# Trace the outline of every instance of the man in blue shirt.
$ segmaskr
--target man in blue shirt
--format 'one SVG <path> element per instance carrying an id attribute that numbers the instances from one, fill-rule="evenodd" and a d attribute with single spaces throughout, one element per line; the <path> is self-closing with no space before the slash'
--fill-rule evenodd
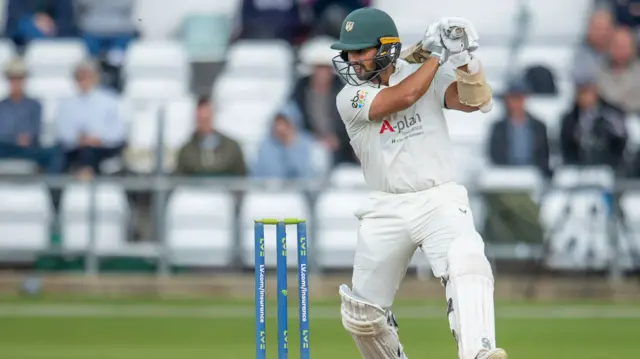
<path id="1" fill-rule="evenodd" d="M 99 67 L 94 61 L 85 61 L 77 67 L 74 74 L 78 85 L 79 93 L 75 96 L 61 102 L 55 121 L 57 139 L 65 153 L 67 167 L 76 169 L 81 177 L 89 177 L 100 172 L 100 163 L 107 159 L 120 156 L 126 140 L 126 125 L 119 113 L 119 98 L 115 93 L 99 87 Z"/>
<path id="2" fill-rule="evenodd" d="M 283 106 L 275 117 L 270 132 L 262 142 L 259 147 L 256 160 L 252 168 L 252 176 L 261 178 L 282 179 L 290 179 L 311 178 L 316 176 L 312 163 L 313 139 L 309 134 L 300 129 L 302 122 L 302 114 L 295 103 L 290 102 Z"/>
<path id="3" fill-rule="evenodd" d="M 530 91 L 530 87 L 524 78 L 516 78 L 511 81 L 504 100 L 507 109 L 505 118 L 495 123 L 491 131 L 491 136 L 489 140 L 489 156 L 493 165 L 519 167 L 536 167 L 545 175 L 550 175 L 549 164 L 549 149 L 546 125 L 539 120 L 532 117 L 526 110 L 525 104 L 526 98 Z M 543 230 L 539 220 L 539 207 L 532 199 L 530 193 L 524 192 L 520 193 L 512 191 L 506 193 L 494 193 L 486 195 L 487 213 L 484 230 L 485 237 L 493 241 L 541 243 L 543 235 Z"/>
<path id="4" fill-rule="evenodd" d="M 0 158 L 11 159 L 21 159 L 34 161 L 44 168 L 49 173 L 57 173 L 62 170 L 61 159 L 55 148 L 42 148 L 39 143 L 42 120 L 42 106 L 38 100 L 29 97 L 24 93 L 25 79 L 28 73 L 25 64 L 19 59 L 14 59 L 8 63 L 5 69 L 5 75 L 9 83 L 9 96 L 0 102 Z"/>
<path id="5" fill-rule="evenodd" d="M 489 145 L 489 154 L 491 162 L 496 165 L 505 166 L 534 166 L 538 168 L 545 174 L 549 174 L 549 149 L 546 124 L 533 117 L 526 111 L 525 104 L 526 98 L 529 92 L 529 86 L 523 78 L 511 79 L 505 98 L 505 103 L 507 111 L 506 117 L 493 125 Z"/>

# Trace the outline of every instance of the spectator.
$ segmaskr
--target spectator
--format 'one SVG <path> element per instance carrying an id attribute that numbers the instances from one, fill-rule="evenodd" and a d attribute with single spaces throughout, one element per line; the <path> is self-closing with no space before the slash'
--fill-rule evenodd
<path id="1" fill-rule="evenodd" d="M 8 63 L 5 69 L 5 75 L 9 83 L 9 96 L 0 102 L 0 158 L 24 159 L 34 161 L 44 168 L 47 173 L 59 173 L 62 169 L 60 157 L 55 148 L 49 149 L 41 148 L 39 143 L 42 121 L 42 108 L 40 102 L 27 96 L 24 91 L 25 81 L 27 74 L 26 65 L 19 59 L 14 59 Z"/>
<path id="2" fill-rule="evenodd" d="M 493 125 L 489 146 L 489 156 L 492 163 L 499 166 L 535 166 L 545 175 L 549 175 L 549 148 L 545 124 L 534 118 L 525 111 L 525 100 L 529 89 L 524 79 L 517 79 L 510 83 L 505 99 L 507 110 L 507 118 L 499 121 Z M 491 240 L 500 242 L 517 240 L 529 243 L 541 243 L 543 235 L 543 230 L 539 220 L 539 207 L 532 199 L 530 193 L 525 192 L 520 193 L 512 191 L 508 193 L 498 193 L 486 195 L 487 211 L 484 235 Z"/>
<path id="3" fill-rule="evenodd" d="M 636 28 L 640 27 L 640 0 L 614 0 L 613 4 L 616 20 L 619 25 L 627 26 L 632 28 Z"/>
<path id="4" fill-rule="evenodd" d="M 520 79 L 511 80 L 505 99 L 507 110 L 507 118 L 497 122 L 493 126 L 490 139 L 490 160 L 496 165 L 506 166 L 510 165 L 519 166 L 535 166 L 540 169 L 542 173 L 549 174 L 549 150 L 546 125 L 526 112 L 525 105 L 526 97 L 529 92 L 528 86 L 524 80 Z"/>
<path id="5" fill-rule="evenodd" d="M 573 107 L 563 116 L 561 127 L 560 142 L 561 151 L 564 164 L 571 165 L 607 165 L 617 168 L 621 163 L 627 140 L 627 134 L 623 110 L 608 103 L 598 95 L 595 75 L 588 71 L 575 73 L 576 97 Z"/>
<path id="6" fill-rule="evenodd" d="M 76 67 L 74 74 L 79 90 L 78 94 L 61 102 L 55 121 L 58 139 L 64 150 L 66 161 L 66 168 L 78 169 L 77 174 L 82 178 L 87 178 L 100 173 L 100 164 L 104 160 L 120 156 L 125 143 L 125 124 L 119 113 L 119 101 L 117 95 L 98 86 L 100 80 L 98 65 L 92 61 L 84 61 Z"/>
<path id="7" fill-rule="evenodd" d="M 82 37 L 86 43 L 91 54 L 96 57 L 106 55 L 110 64 L 117 65 L 121 64 L 124 57 L 124 53 L 131 40 L 135 38 L 137 31 L 136 25 L 133 20 L 134 0 L 76 0 L 76 16 L 78 20 L 78 26 Z"/>
<path id="8" fill-rule="evenodd" d="M 5 35 L 12 39 L 17 46 L 21 47 L 27 44 L 31 40 L 35 39 L 74 36 L 75 30 L 72 0 L 9 0 L 7 7 L 7 21 L 5 27 Z"/>
<path id="9" fill-rule="evenodd" d="M 367 7 L 371 5 L 371 0 L 310 0 L 315 26 L 313 26 L 313 34 L 316 36 L 326 35 L 335 38 L 339 37 L 343 21 L 350 12 L 362 7 Z"/>
<path id="10" fill-rule="evenodd" d="M 302 35 L 303 30 L 300 5 L 297 0 L 242 0 L 242 5 L 240 15 L 240 25 L 238 39 L 282 39 L 292 44 L 297 43 Z"/>
<path id="11" fill-rule="evenodd" d="M 598 75 L 598 85 L 599 91 L 603 99 L 610 103 L 619 107 L 628 112 L 636 112 L 640 111 L 640 60 L 637 59 L 637 51 L 634 36 L 630 29 L 625 27 L 619 27 L 614 30 L 610 43 L 607 62 L 601 64 Z"/>
<path id="12" fill-rule="evenodd" d="M 315 173 L 312 164 L 312 158 L 313 138 L 300 128 L 302 118 L 298 108 L 293 103 L 289 103 L 280 110 L 273 121 L 271 132 L 261 144 L 258 151 L 257 159 L 253 167 L 253 173 L 254 177 L 287 179 L 306 178 L 314 177 Z"/>
<path id="13" fill-rule="evenodd" d="M 335 73 L 333 68 L 332 59 L 335 54 L 330 48 L 331 39 L 326 38 L 316 38 L 305 43 L 300 52 L 300 56 L 303 63 L 311 68 L 311 74 L 300 78 L 293 92 L 293 99 L 302 113 L 303 119 L 302 128 L 311 134 L 333 154 L 333 163 L 340 163 L 344 162 L 357 163 L 356 157 L 350 145 L 350 141 L 336 107 L 335 102 L 336 97 L 344 85 Z"/>
<path id="14" fill-rule="evenodd" d="M 577 50 L 574 62 L 574 67 L 579 69 L 583 67 L 592 68 L 596 66 L 606 58 L 609 47 L 609 41 L 614 28 L 613 16 L 607 8 L 600 8 L 595 10 L 592 14 L 588 25 L 586 38 L 584 44 Z"/>
<path id="15" fill-rule="evenodd" d="M 180 150 L 178 156 L 176 174 L 181 175 L 231 176 L 242 176 L 246 175 L 246 168 L 243 153 L 238 142 L 230 138 L 216 130 L 214 125 L 212 104 L 208 98 L 202 98 L 198 101 L 196 113 L 196 130 L 189 142 L 184 145 Z"/>

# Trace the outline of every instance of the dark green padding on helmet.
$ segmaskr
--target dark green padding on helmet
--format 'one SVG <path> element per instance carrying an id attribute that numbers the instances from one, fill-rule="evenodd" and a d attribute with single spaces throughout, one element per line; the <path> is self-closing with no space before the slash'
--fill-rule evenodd
<path id="1" fill-rule="evenodd" d="M 345 51 L 360 50 L 380 45 L 380 38 L 391 37 L 399 38 L 399 36 L 397 28 L 392 18 L 385 12 L 374 8 L 362 8 L 354 11 L 349 14 L 344 21 L 341 30 L 340 39 L 331 46 L 332 49 Z"/>

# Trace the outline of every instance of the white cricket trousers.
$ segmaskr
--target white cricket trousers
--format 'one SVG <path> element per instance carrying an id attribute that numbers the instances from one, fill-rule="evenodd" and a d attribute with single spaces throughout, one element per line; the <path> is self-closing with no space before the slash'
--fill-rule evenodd
<path id="1" fill-rule="evenodd" d="M 391 307 L 396 293 L 416 250 L 420 248 L 425 255 L 436 277 L 446 277 L 448 268 L 447 253 L 451 242 L 456 239 L 468 241 L 470 246 L 480 246 L 484 252 L 483 240 L 476 231 L 465 187 L 455 183 L 447 183 L 419 192 L 396 194 L 373 191 L 360 210 L 355 213 L 360 222 L 352 279 L 352 290 L 363 298 L 384 308 Z"/>

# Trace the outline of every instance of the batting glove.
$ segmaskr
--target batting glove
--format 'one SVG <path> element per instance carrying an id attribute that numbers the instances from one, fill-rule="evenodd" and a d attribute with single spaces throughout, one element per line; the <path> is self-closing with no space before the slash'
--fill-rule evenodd
<path id="1" fill-rule="evenodd" d="M 479 36 L 472 23 L 468 19 L 452 17 L 453 18 L 444 18 L 439 21 L 439 26 L 444 46 L 453 54 L 466 51 L 473 52 L 479 48 Z"/>
<path id="2" fill-rule="evenodd" d="M 437 22 L 431 25 L 430 25 L 425 34 L 422 41 L 421 40 L 422 49 L 429 52 L 431 56 L 437 57 L 441 65 L 445 63 L 449 56 L 449 51 L 445 47 L 443 43 L 441 34 L 442 30 L 440 22 Z"/>

